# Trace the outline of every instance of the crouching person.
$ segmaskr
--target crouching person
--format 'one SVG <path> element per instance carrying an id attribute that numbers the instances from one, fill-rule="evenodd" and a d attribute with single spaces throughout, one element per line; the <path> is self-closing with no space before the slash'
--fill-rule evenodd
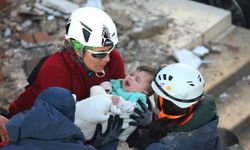
<path id="1" fill-rule="evenodd" d="M 187 65 L 179 63 L 176 63 L 160 68 L 154 79 L 151 86 L 156 94 L 156 99 L 155 97 L 157 111 L 155 113 L 155 117 L 154 119 L 147 129 L 142 132 L 138 132 L 137 136 L 129 140 L 129 145 L 138 149 L 155 150 L 169 150 L 167 149 L 181 150 L 185 149 L 192 150 L 218 150 L 222 149 L 217 127 L 218 123 L 218 117 L 216 113 L 216 106 L 213 97 L 204 94 L 204 80 L 199 71 Z"/>
<path id="2" fill-rule="evenodd" d="M 71 92 L 63 88 L 55 87 L 50 87 L 43 91 L 37 98 L 32 108 L 23 112 L 19 113 L 12 117 L 6 125 L 7 130 L 10 138 L 10 143 L 1 149 L 4 150 L 53 150 L 57 149 L 64 150 L 92 150 L 96 148 L 84 144 L 84 136 L 78 127 L 73 124 L 74 120 L 75 106 L 75 102 Z"/>

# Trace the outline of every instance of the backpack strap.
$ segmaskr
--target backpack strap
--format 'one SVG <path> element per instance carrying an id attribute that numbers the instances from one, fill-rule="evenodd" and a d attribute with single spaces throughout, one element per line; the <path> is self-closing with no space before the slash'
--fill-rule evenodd
<path id="1" fill-rule="evenodd" d="M 32 85 L 35 81 L 39 72 L 40 69 L 45 62 L 49 57 L 51 55 L 47 55 L 47 56 L 42 57 L 40 61 L 38 63 L 34 68 L 30 74 L 27 79 L 28 85 L 25 86 L 25 89 Z M 71 70 L 69 65 L 64 57 L 62 53 L 61 52 L 61 56 L 68 71 L 70 76 L 71 84 L 70 88 L 72 91 L 73 87 L 72 88 L 73 84 L 72 86 L 73 83 L 73 79 L 71 78 L 73 78 L 71 74 Z"/>
<path id="2" fill-rule="evenodd" d="M 29 75 L 27 79 L 28 85 L 25 86 L 25 89 L 32 85 L 35 81 L 37 77 L 37 75 L 40 69 L 44 63 L 48 58 L 50 55 L 48 55 L 43 57 L 42 57 L 40 61 L 38 63 L 34 68 L 30 74 Z"/>

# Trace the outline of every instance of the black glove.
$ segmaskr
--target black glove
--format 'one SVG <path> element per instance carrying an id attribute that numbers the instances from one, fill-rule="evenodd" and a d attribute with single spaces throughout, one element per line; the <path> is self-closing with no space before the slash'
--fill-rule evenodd
<path id="1" fill-rule="evenodd" d="M 137 102 L 140 106 L 142 110 L 141 110 L 137 108 L 134 109 L 134 113 L 130 115 L 130 118 L 134 120 L 135 121 L 129 122 L 129 125 L 135 126 L 139 126 L 137 125 L 144 127 L 148 125 L 152 122 L 153 112 L 152 105 L 149 99 L 147 97 L 147 102 L 148 106 L 147 108 L 145 104 L 143 104 L 141 100 L 137 100 L 139 101 Z"/>
<path id="2" fill-rule="evenodd" d="M 88 143 L 92 145 L 97 148 L 109 143 L 117 139 L 118 137 L 124 129 L 122 129 L 123 119 L 122 119 L 117 115 L 113 116 L 111 114 L 108 120 L 108 125 L 106 130 L 105 133 L 102 133 L 102 126 L 99 122 L 99 124 L 97 124 L 95 132 L 93 137 Z"/>

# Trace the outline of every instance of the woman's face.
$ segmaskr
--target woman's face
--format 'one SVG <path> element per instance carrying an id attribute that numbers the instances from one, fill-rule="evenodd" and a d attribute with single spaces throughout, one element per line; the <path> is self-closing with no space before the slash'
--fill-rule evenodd
<path id="1" fill-rule="evenodd" d="M 99 72 L 103 71 L 103 70 L 106 65 L 110 60 L 110 58 L 109 54 L 110 54 L 112 50 L 111 47 L 99 47 L 92 50 L 85 50 L 85 52 L 82 57 L 83 60 L 87 67 L 94 72 Z"/>

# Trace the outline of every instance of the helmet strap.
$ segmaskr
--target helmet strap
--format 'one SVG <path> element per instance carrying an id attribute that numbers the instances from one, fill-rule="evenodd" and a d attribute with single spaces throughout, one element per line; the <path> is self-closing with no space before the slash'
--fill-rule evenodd
<path id="1" fill-rule="evenodd" d="M 163 118 L 172 119 L 172 120 L 181 118 L 182 117 L 188 115 L 188 116 L 184 121 L 179 124 L 179 126 L 181 126 L 188 122 L 193 116 L 192 110 L 193 112 L 194 105 L 190 105 L 192 106 L 188 107 L 189 111 L 188 109 L 188 114 L 174 115 L 169 115 L 165 113 L 164 114 L 163 107 L 163 101 L 164 101 L 163 97 L 159 96 L 158 95 L 159 109 L 160 109 L 159 116 L 158 115 L 159 119 Z"/>
<path id="2" fill-rule="evenodd" d="M 159 118 L 164 118 L 173 119 L 177 119 L 182 117 L 186 115 L 185 114 L 179 115 L 169 115 L 165 113 L 164 114 L 163 107 L 163 99 L 164 101 L 163 97 L 159 96 L 158 97 L 159 107 L 160 111 L 159 114 Z"/>

